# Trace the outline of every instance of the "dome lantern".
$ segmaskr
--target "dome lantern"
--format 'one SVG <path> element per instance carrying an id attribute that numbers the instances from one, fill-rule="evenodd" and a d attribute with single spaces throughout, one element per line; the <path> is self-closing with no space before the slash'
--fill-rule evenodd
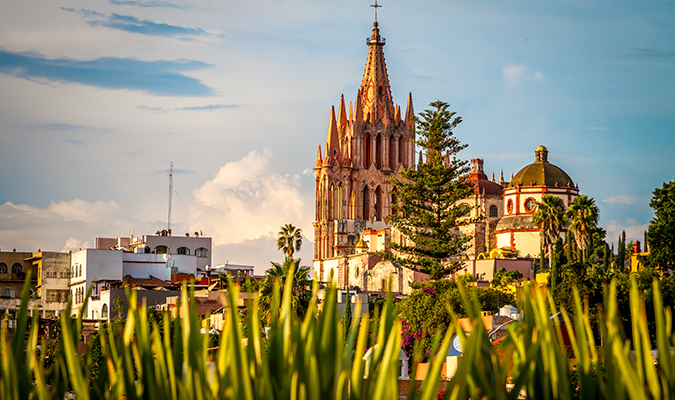
<path id="1" fill-rule="evenodd" d="M 540 145 L 535 151 L 535 162 L 548 162 L 548 151 L 546 147 L 542 145 Z"/>

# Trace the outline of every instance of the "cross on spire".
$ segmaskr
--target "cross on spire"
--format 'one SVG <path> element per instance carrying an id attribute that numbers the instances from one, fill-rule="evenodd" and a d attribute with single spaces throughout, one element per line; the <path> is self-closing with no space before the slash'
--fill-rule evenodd
<path id="1" fill-rule="evenodd" d="M 369 5 L 375 9 L 375 23 L 377 23 L 377 9 L 383 7 L 380 5 L 378 5 L 377 0 L 375 0 L 375 4 L 373 5 Z"/>

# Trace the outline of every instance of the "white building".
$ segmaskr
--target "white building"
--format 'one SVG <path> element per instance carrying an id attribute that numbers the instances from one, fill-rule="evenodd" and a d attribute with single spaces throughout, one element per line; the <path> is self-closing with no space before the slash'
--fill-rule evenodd
<path id="1" fill-rule="evenodd" d="M 199 272 L 205 272 L 207 265 L 212 265 L 211 251 L 212 247 L 212 239 L 209 237 L 205 237 L 196 232 L 191 237 L 188 232 L 183 236 L 172 236 L 166 231 L 160 231 L 153 235 L 144 235 L 141 237 L 125 237 L 109 238 L 95 237 L 95 249 L 119 249 L 133 251 L 134 253 L 145 252 L 152 254 L 191 255 L 196 257 L 196 267 Z"/>
<path id="2" fill-rule="evenodd" d="M 41 305 L 41 317 L 46 318 L 55 318 L 65 311 L 67 301 L 70 295 L 70 284 L 71 272 L 70 274 L 71 256 L 69 253 L 50 252 L 41 252 L 35 253 L 28 259 L 37 270 L 37 283 L 36 287 L 37 297 Z"/>
<path id="3" fill-rule="evenodd" d="M 118 250 L 85 249 L 71 253 L 70 274 L 70 289 L 73 300 L 73 311 L 77 312 L 83 305 L 88 288 L 95 282 L 111 282 L 122 281 L 125 276 L 129 275 L 137 279 L 147 279 L 154 278 L 164 281 L 170 281 L 173 274 L 190 274 L 195 275 L 197 271 L 197 257 L 193 255 L 146 253 L 129 253 Z M 101 300 L 101 289 L 103 285 L 93 285 L 90 300 Z M 87 317 L 91 316 L 91 303 L 86 312 Z M 97 311 L 94 315 L 99 315 L 102 304 L 98 304 Z"/>

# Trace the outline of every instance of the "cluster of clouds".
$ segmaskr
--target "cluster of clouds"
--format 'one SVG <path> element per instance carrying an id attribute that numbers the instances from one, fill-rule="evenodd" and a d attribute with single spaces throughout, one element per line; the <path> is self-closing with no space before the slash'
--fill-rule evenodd
<path id="1" fill-rule="evenodd" d="M 240 160 L 230 162 L 223 166 L 213 178 L 194 191 L 194 202 L 190 209 L 190 216 L 211 233 L 215 245 L 223 245 L 256 239 L 262 236 L 274 237 L 282 225 L 290 222 L 306 231 L 311 229 L 313 202 L 308 191 L 303 191 L 303 178 L 310 176 L 311 171 L 306 171 L 302 174 L 279 174 L 271 171 L 273 152 L 267 147 L 261 152 L 252 151 Z"/>
<path id="2" fill-rule="evenodd" d="M 181 227 L 187 232 L 202 231 L 213 239 L 214 250 L 213 262 L 250 263 L 257 267 L 257 273 L 262 273 L 269 265 L 270 261 L 279 260 L 283 257 L 276 249 L 276 234 L 282 225 L 289 223 L 301 228 L 311 238 L 313 201 L 313 191 L 306 186 L 313 184 L 312 170 L 308 170 L 300 174 L 279 174 L 272 170 L 273 151 L 266 147 L 262 152 L 252 151 L 239 160 L 228 162 L 209 180 L 193 192 L 193 197 L 188 200 L 189 224 L 177 226 L 177 233 Z M 122 208 L 116 201 L 104 200 L 89 202 L 79 198 L 68 201 L 52 202 L 45 208 L 35 207 L 10 202 L 0 205 L 0 242 L 15 248 L 19 251 L 38 251 L 33 246 L 36 242 L 41 250 L 66 251 L 92 247 L 95 236 L 124 236 L 132 225 L 139 234 L 153 234 L 154 221 L 136 219 L 131 210 Z M 299 255 L 308 263 L 312 255 L 312 243 L 305 235 L 305 246 Z"/>
<path id="3" fill-rule="evenodd" d="M 511 88 L 519 86 L 521 83 L 529 81 L 539 82 L 545 80 L 544 74 L 538 70 L 533 73 L 530 72 L 529 68 L 522 64 L 520 65 L 510 65 L 503 68 L 502 73 L 504 80 L 506 86 Z"/>
<path id="4" fill-rule="evenodd" d="M 88 19 L 87 24 L 94 27 L 105 27 L 142 35 L 168 37 L 185 39 L 190 37 L 209 36 L 207 32 L 200 28 L 192 28 L 173 25 L 166 23 L 160 23 L 148 20 L 143 20 L 133 16 L 114 13 L 109 15 L 102 13 L 86 9 L 79 9 L 60 7 L 61 10 L 80 14 Z"/>

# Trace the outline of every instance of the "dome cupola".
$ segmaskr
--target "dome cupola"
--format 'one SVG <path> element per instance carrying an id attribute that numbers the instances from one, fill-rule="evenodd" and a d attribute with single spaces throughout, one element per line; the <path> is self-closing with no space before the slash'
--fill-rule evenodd
<path id="1" fill-rule="evenodd" d="M 548 162 L 548 151 L 545 146 L 541 145 L 535 151 L 535 162 L 521 169 L 513 178 L 509 184 L 509 187 L 530 186 L 563 187 L 569 187 L 574 188 L 575 184 L 569 175 L 563 170 L 557 166 Z"/>

